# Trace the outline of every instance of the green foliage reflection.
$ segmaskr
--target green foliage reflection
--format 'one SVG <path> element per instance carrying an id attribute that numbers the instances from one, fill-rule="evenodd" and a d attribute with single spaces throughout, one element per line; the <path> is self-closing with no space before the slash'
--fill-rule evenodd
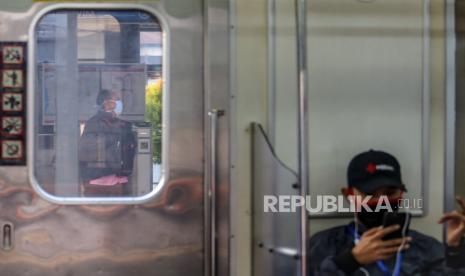
<path id="1" fill-rule="evenodd" d="M 156 83 L 151 83 L 146 86 L 146 115 L 145 119 L 152 124 L 152 147 L 153 151 L 152 156 L 153 162 L 157 164 L 161 164 L 161 151 L 162 117 L 162 80 L 160 79 L 155 82 Z"/>

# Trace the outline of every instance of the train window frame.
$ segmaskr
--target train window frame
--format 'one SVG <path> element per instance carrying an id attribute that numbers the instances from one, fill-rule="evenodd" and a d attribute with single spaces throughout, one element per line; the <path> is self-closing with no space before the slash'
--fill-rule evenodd
<path id="1" fill-rule="evenodd" d="M 28 78 L 27 89 L 27 135 L 28 139 L 27 144 L 27 168 L 29 181 L 34 191 L 43 199 L 52 203 L 64 205 L 70 205 L 91 204 L 95 205 L 122 204 L 130 205 L 135 204 L 143 204 L 153 200 L 157 200 L 161 195 L 165 187 L 169 173 L 169 154 L 167 154 L 169 137 L 169 107 L 170 99 L 169 95 L 170 87 L 170 29 L 166 19 L 163 15 L 154 8 L 139 4 L 114 3 L 116 4 L 100 3 L 77 4 L 75 3 L 60 3 L 48 5 L 35 14 L 30 24 L 28 34 L 28 46 L 27 74 Z M 157 185 L 152 184 L 153 189 L 149 193 L 139 196 L 109 197 L 98 197 L 58 196 L 47 192 L 36 178 L 34 165 L 35 155 L 35 130 L 34 106 L 37 99 L 35 83 L 37 82 L 36 57 L 36 28 L 41 19 L 48 14 L 58 11 L 67 11 L 65 10 L 123 11 L 127 10 L 144 12 L 152 16 L 157 19 L 161 27 L 162 53 L 162 73 L 163 89 L 162 100 L 163 104 L 162 115 L 161 155 L 163 161 L 161 164 L 161 175 L 160 180 Z"/>

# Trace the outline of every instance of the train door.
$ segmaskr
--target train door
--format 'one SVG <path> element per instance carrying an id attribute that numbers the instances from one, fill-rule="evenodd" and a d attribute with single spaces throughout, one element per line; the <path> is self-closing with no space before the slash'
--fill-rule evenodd
<path id="1" fill-rule="evenodd" d="M 145 5 L 127 3 L 77 4 L 33 3 L 21 10 L 10 11 L 6 8 L 0 12 L 0 20 L 7 28 L 0 29 L 1 66 L 2 120 L 4 124 L 1 141 L 3 152 L 0 170 L 0 268 L 2 275 L 141 275 L 210 275 L 216 272 L 227 276 L 227 217 L 218 221 L 222 226 L 217 227 L 214 201 L 215 189 L 211 185 L 226 174 L 216 173 L 215 157 L 226 152 L 216 149 L 218 133 L 222 138 L 225 127 L 216 128 L 218 111 L 210 112 L 211 120 L 207 112 L 222 96 L 210 99 L 206 87 L 213 85 L 204 78 L 210 64 L 204 63 L 205 26 L 203 1 L 147 1 Z M 217 207 L 220 213 L 227 213 L 227 201 L 225 205 Z M 227 189 L 220 187 L 218 192 L 226 199 Z"/>

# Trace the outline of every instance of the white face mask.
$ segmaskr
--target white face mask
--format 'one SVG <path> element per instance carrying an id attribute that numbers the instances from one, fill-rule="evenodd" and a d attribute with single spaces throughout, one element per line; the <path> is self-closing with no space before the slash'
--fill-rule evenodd
<path id="1" fill-rule="evenodd" d="M 123 104 L 121 100 L 116 100 L 115 103 L 116 105 L 113 111 L 114 111 L 116 115 L 120 115 L 122 113 L 123 109 Z"/>

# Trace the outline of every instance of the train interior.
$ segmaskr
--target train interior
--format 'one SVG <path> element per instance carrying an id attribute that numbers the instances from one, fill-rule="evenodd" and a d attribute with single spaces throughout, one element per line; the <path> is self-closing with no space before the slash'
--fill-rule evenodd
<path id="1" fill-rule="evenodd" d="M 0 2 L 0 274 L 5 276 L 154 275 L 254 276 L 309 275 L 392 275 L 436 275 L 465 275 L 463 267 L 450 272 L 448 252 L 465 244 L 465 204 L 456 198 L 465 198 L 465 18 L 465 1 L 456 0 L 138 0 L 130 1 L 18 0 Z M 377 151 L 395 156 L 394 166 L 369 163 L 364 173 L 375 174 L 379 171 L 402 182 L 401 200 L 411 228 L 427 236 L 432 244 L 446 250 L 440 261 L 425 259 L 431 266 L 412 265 L 407 252 L 403 266 L 398 264 L 401 249 L 389 257 L 387 274 L 377 268 L 374 261 L 365 265 L 353 249 L 351 253 L 358 270 L 348 273 L 331 254 L 315 246 L 321 232 L 361 220 L 355 212 L 332 209 L 307 210 L 300 200 L 335 198 L 348 205 L 350 198 L 345 188 L 352 188 L 350 164 L 356 154 Z M 465 263 L 465 248 L 457 254 L 461 263 Z"/>

